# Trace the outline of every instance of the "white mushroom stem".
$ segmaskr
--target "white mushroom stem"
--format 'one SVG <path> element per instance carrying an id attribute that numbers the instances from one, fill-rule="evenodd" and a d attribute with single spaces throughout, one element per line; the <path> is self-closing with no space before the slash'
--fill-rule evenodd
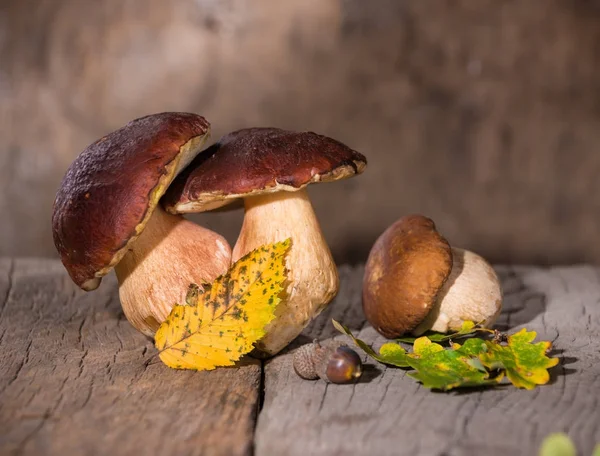
<path id="1" fill-rule="evenodd" d="M 216 233 L 178 216 L 168 214 L 157 207 L 140 235 L 130 249 L 116 266 L 115 270 L 119 284 L 119 293 L 122 306 L 125 315 L 132 325 L 146 335 L 153 336 L 159 326 L 166 318 L 175 304 L 184 304 L 187 291 L 190 283 L 200 284 L 210 282 L 228 270 L 231 262 L 231 250 L 226 240 Z"/>
<path id="2" fill-rule="evenodd" d="M 283 191 L 245 198 L 245 215 L 241 232 L 233 250 L 233 262 L 257 247 L 291 238 L 292 246 L 286 257 L 288 276 L 287 298 L 280 303 L 276 311 L 276 318 L 268 325 L 266 335 L 257 345 L 258 350 L 271 355 L 276 354 L 297 337 L 310 321 L 322 311 L 338 292 L 339 284 L 337 269 L 314 212 L 306 190 L 302 189 L 294 192 Z"/>
<path id="3" fill-rule="evenodd" d="M 480 256 L 472 252 L 457 248 L 452 248 L 453 266 L 450 275 L 437 296 L 437 301 L 425 320 L 412 332 L 418 336 L 428 330 L 446 333 L 446 332 L 459 330 L 463 322 L 469 320 L 487 327 L 491 326 L 500 314 L 502 303 L 502 293 L 499 280 L 493 268 Z"/>

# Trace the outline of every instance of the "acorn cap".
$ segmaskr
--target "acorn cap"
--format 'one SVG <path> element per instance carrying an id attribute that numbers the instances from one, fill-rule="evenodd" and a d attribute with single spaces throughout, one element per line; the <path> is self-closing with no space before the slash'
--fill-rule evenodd
<path id="1" fill-rule="evenodd" d="M 366 165 L 366 157 L 337 141 L 311 132 L 295 132 L 272 128 L 250 128 L 236 131 L 226 135 L 196 158 L 174 181 L 161 201 L 167 211 L 173 213 L 199 212 L 216 209 L 244 197 L 279 191 L 296 191 L 312 183 L 336 181 L 361 173 Z"/>
<path id="2" fill-rule="evenodd" d="M 386 337 L 395 338 L 415 329 L 427 316 L 434 305 L 439 292 L 450 274 L 453 264 L 452 253 L 449 243 L 437 232 L 434 222 L 429 218 L 419 215 L 410 215 L 402 218 L 388 228 L 377 240 L 371 250 L 366 264 L 363 282 L 363 309 L 366 317 L 376 330 Z"/>
<path id="3" fill-rule="evenodd" d="M 315 366 L 314 362 L 318 345 L 315 342 L 303 345 L 296 350 L 293 356 L 293 367 L 296 373 L 302 378 L 312 380 L 319 378 Z"/>
<path id="4" fill-rule="evenodd" d="M 188 113 L 172 113 L 166 112 L 135 119 L 126 125 L 91 144 L 72 163 L 63 179 L 54 201 L 52 222 L 54 242 L 64 265 L 74 282 L 83 289 L 90 290 L 97 288 L 101 280 L 120 260 L 144 228 L 164 192 L 178 172 L 182 169 L 197 155 L 210 133 L 210 124 L 201 116 Z"/>

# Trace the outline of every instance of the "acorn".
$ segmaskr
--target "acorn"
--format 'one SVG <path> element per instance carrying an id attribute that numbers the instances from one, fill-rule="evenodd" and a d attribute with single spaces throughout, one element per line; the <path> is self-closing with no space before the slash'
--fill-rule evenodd
<path id="1" fill-rule="evenodd" d="M 293 366 L 296 373 L 301 377 L 305 379 L 312 380 L 320 378 L 328 382 L 340 384 L 349 383 L 357 380 L 362 374 L 362 362 L 358 354 L 346 345 L 340 342 L 334 342 L 323 346 L 316 339 L 313 343 L 302 346 L 295 353 L 293 359 Z"/>

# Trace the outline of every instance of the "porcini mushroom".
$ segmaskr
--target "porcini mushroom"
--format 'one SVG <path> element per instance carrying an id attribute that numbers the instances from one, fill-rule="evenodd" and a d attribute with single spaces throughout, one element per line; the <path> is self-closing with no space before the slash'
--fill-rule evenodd
<path id="1" fill-rule="evenodd" d="M 198 154 L 210 133 L 210 125 L 202 116 L 188 113 L 162 113 L 139 118 L 91 144 L 77 157 L 66 172 L 54 202 L 52 222 L 54 241 L 63 263 L 74 282 L 84 290 L 89 291 L 98 288 L 102 277 L 114 268 L 119 284 L 119 293 L 124 313 L 133 326 L 146 335 L 152 336 L 174 304 L 183 302 L 189 284 L 210 281 L 227 270 L 230 264 L 231 249 L 223 237 L 184 218 L 165 213 L 157 203 L 175 176 Z"/>
<path id="2" fill-rule="evenodd" d="M 367 319 L 377 331 L 388 338 L 397 338 L 408 332 L 418 336 L 429 330 L 446 333 L 460 328 L 463 322 L 468 320 L 490 327 L 501 312 L 502 294 L 498 278 L 492 267 L 480 256 L 472 252 L 450 246 L 446 239 L 439 234 L 432 220 L 420 215 L 411 215 L 400 219 L 383 232 L 372 247 L 365 268 L 363 283 L 363 309 Z"/>
<path id="3" fill-rule="evenodd" d="M 251 128 L 229 133 L 198 157 L 175 180 L 163 199 L 166 210 L 172 213 L 200 212 L 220 207 L 242 198 L 245 206 L 245 214 L 242 228 L 233 250 L 233 262 L 259 246 L 291 238 L 292 246 L 286 260 L 288 271 L 288 297 L 277 309 L 276 318 L 267 328 L 267 335 L 256 345 L 259 351 L 271 355 L 277 353 L 299 335 L 302 330 L 337 294 L 339 285 L 337 269 L 314 212 L 306 190 L 307 185 L 318 182 L 329 182 L 351 177 L 362 172 L 366 165 L 365 157 L 337 141 L 311 132 L 295 132 L 272 128 Z"/>

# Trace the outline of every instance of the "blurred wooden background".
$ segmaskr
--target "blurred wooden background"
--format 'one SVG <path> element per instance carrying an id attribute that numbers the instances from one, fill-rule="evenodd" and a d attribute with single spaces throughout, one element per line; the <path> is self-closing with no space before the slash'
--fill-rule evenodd
<path id="1" fill-rule="evenodd" d="M 599 262 L 600 156 L 600 1 L 590 0 L 193 0 L 3 0 L 0 7 L 0 255 L 55 256 L 49 220 L 54 193 L 67 166 L 88 143 L 136 117 L 160 110 L 198 111 L 212 123 L 214 140 L 230 130 L 252 126 L 270 126 L 319 132 L 337 138 L 366 155 L 370 163 L 364 175 L 344 182 L 312 186 L 310 194 L 337 261 L 363 261 L 376 237 L 396 218 L 415 211 L 432 217 L 452 244 L 473 249 L 494 262 L 535 263 Z M 234 241 L 242 219 L 242 212 L 194 217 Z"/>

